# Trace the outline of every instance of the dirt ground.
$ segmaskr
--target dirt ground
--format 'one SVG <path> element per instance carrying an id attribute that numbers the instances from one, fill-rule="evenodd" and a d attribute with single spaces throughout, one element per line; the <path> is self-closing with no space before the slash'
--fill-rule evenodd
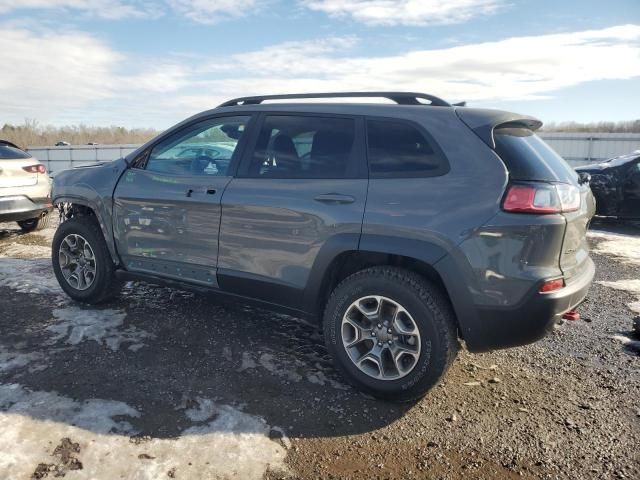
<path id="1" fill-rule="evenodd" d="M 589 237 L 598 273 L 587 302 L 580 308 L 583 320 L 562 324 L 549 337 L 531 346 L 477 355 L 462 350 L 444 381 L 417 404 L 400 405 L 381 402 L 352 390 L 332 368 L 317 327 L 301 320 L 235 304 L 224 304 L 206 296 L 139 283 L 127 283 L 117 301 L 96 308 L 73 304 L 60 290 L 50 268 L 49 246 L 53 230 L 24 235 L 12 224 L 0 224 L 0 479 L 58 478 L 135 479 L 178 478 L 188 479 L 263 478 L 640 478 L 640 343 L 632 331 L 633 317 L 640 314 L 640 230 L 597 222 Z"/>

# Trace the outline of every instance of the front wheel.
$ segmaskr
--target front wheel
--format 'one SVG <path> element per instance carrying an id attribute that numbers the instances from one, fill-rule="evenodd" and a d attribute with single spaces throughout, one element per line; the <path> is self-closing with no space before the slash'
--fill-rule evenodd
<path id="1" fill-rule="evenodd" d="M 409 401 L 422 397 L 440 380 L 456 356 L 458 348 L 455 317 L 445 296 L 439 289 L 415 273 L 394 267 L 374 267 L 355 273 L 339 284 L 333 292 L 325 310 L 324 321 L 325 341 L 339 371 L 357 388 L 383 399 L 399 401 Z"/>
<path id="2" fill-rule="evenodd" d="M 84 303 L 95 304 L 109 300 L 116 294 L 119 286 L 114 274 L 114 266 L 100 227 L 91 216 L 76 216 L 62 223 L 58 228 L 54 236 L 52 244 L 52 262 L 55 275 L 62 289 L 73 299 Z"/>

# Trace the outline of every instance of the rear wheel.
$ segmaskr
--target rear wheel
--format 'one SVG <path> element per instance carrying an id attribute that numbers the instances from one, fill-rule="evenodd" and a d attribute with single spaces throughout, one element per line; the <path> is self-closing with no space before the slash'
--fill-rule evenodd
<path id="1" fill-rule="evenodd" d="M 49 225 L 50 219 L 50 213 L 44 212 L 38 217 L 31 219 L 19 221 L 17 223 L 24 232 L 28 232 L 45 229 Z"/>
<path id="2" fill-rule="evenodd" d="M 73 299 L 84 303 L 95 304 L 109 300 L 116 294 L 120 286 L 114 275 L 115 269 L 103 235 L 97 222 L 91 216 L 76 216 L 62 223 L 58 228 L 54 236 L 52 244 L 52 262 L 55 275 L 62 289 Z"/>
<path id="3" fill-rule="evenodd" d="M 447 299 L 441 291 L 422 277 L 410 271 L 392 267 L 375 267 L 358 272 L 341 282 L 333 292 L 325 310 L 324 321 L 325 341 L 337 367 L 355 387 L 381 398 L 399 401 L 409 401 L 422 397 L 440 380 L 456 356 L 458 347 L 455 325 L 455 318 Z"/>

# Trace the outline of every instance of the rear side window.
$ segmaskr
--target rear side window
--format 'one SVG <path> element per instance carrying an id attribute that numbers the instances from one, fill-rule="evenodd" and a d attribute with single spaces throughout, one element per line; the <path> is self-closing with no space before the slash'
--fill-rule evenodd
<path id="1" fill-rule="evenodd" d="M 576 183 L 578 177 L 576 172 L 547 144 L 530 130 L 523 128 L 499 128 L 494 131 L 496 151 L 505 164 L 512 179 L 517 180 L 531 180 L 570 183 Z"/>
<path id="2" fill-rule="evenodd" d="M 28 153 L 19 149 L 5 145 L 0 145 L 0 159 L 18 159 L 31 158 L 31 155 Z"/>
<path id="3" fill-rule="evenodd" d="M 268 178 L 334 178 L 353 177 L 353 154 L 355 139 L 355 120 L 348 118 L 340 118 L 307 116 L 273 115 L 266 116 L 262 125 L 249 169 L 249 176 Z"/>
<path id="4" fill-rule="evenodd" d="M 442 175 L 449 170 L 448 162 L 435 142 L 416 126 L 406 122 L 382 120 L 367 120 L 367 129 L 368 159 L 371 177 L 425 177 Z"/>

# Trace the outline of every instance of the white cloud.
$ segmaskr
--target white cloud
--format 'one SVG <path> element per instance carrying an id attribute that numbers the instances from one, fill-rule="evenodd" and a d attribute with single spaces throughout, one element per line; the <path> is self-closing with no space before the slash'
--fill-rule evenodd
<path id="1" fill-rule="evenodd" d="M 197 23 L 210 24 L 232 17 L 239 17 L 255 13 L 259 5 L 258 0 L 168 0 L 168 2 L 173 9 L 187 18 Z"/>
<path id="2" fill-rule="evenodd" d="M 351 90 L 394 90 L 425 91 L 450 100 L 485 101 L 534 99 L 551 95 L 554 91 L 587 82 L 640 77 L 640 25 L 627 25 L 579 32 L 510 38 L 497 41 L 436 49 L 416 49 L 395 55 L 377 56 L 355 55 L 356 37 L 332 38 L 308 42 L 289 42 L 239 54 L 209 58 L 196 57 L 130 58 L 86 33 L 70 32 L 64 34 L 40 33 L 0 25 L 0 50 L 5 64 L 12 67 L 0 72 L 0 121 L 18 122 L 27 117 L 59 123 L 91 123 L 165 127 L 192 114 L 212 107 L 231 97 L 256 94 Z"/>
<path id="3" fill-rule="evenodd" d="M 82 11 L 89 14 L 108 19 L 118 19 L 136 17 L 156 17 L 161 14 L 160 10 L 150 2 L 145 1 L 125 0 L 20 0 L 20 3 L 13 0 L 0 0 L 0 12 L 7 12 L 19 9 L 58 9 Z"/>
<path id="4" fill-rule="evenodd" d="M 0 0 L 0 13 L 18 10 L 56 9 L 76 11 L 106 19 L 145 18 L 157 18 L 165 14 L 168 9 L 179 14 L 192 21 L 205 24 L 211 24 L 227 19 L 255 13 L 261 5 L 258 0 L 168 0 L 152 2 L 145 0 L 22 0 L 18 3 L 14 0 Z"/>
<path id="5" fill-rule="evenodd" d="M 324 12 L 332 16 L 342 17 L 349 16 L 354 20 L 370 25 L 428 25 L 462 23 L 476 16 L 491 14 L 506 6 L 505 0 L 356 0 L 303 0 L 303 4 L 312 10 Z"/>
<path id="6" fill-rule="evenodd" d="M 609 79 L 626 79 L 640 76 L 640 25 L 628 25 L 603 29 L 570 33 L 510 38 L 498 41 L 432 50 L 415 50 L 397 55 L 375 57 L 349 55 L 348 46 L 352 39 L 337 39 L 321 42 L 288 43 L 234 56 L 226 62 L 217 62 L 217 68 L 229 70 L 230 78 L 211 82 L 209 90 L 220 93 L 241 94 L 312 91 L 351 90 L 395 90 L 426 91 L 445 98 L 471 100 L 505 100 L 538 98 L 556 90 L 586 82 Z"/>

